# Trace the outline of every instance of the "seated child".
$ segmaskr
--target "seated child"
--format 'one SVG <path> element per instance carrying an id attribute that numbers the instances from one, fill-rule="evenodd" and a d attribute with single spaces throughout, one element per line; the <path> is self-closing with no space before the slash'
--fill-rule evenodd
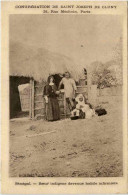
<path id="1" fill-rule="evenodd" d="M 76 107 L 71 113 L 71 117 L 76 116 L 80 118 L 85 118 L 90 119 L 93 115 L 94 117 L 95 113 L 94 109 L 90 108 L 90 105 L 85 103 L 85 100 L 83 95 L 81 94 L 79 94 L 75 99 L 77 103 L 76 106 Z"/>

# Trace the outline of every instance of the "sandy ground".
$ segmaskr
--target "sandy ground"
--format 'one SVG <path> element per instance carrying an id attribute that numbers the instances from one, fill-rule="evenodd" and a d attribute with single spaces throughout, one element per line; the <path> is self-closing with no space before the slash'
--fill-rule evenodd
<path id="1" fill-rule="evenodd" d="M 67 119 L 55 122 L 48 122 L 41 120 L 37 121 L 23 120 L 16 120 L 10 122 L 10 176 L 15 177 L 85 177 L 115 177 L 122 176 L 122 130 L 122 112 L 121 97 L 117 96 L 118 97 L 113 97 L 101 98 L 100 101 L 103 107 L 107 110 L 108 114 L 104 116 L 99 117 L 97 116 L 90 120 L 84 119 L 73 121 Z"/>

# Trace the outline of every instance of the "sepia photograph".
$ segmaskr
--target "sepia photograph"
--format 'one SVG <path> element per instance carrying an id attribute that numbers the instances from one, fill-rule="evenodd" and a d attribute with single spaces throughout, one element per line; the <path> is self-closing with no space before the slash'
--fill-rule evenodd
<path id="1" fill-rule="evenodd" d="M 103 177 L 123 177 L 123 77 L 123 20 L 121 15 L 99 15 L 63 14 L 59 15 L 55 14 L 10 14 L 9 19 L 9 119 L 9 177 L 80 177 L 84 178 Z"/>

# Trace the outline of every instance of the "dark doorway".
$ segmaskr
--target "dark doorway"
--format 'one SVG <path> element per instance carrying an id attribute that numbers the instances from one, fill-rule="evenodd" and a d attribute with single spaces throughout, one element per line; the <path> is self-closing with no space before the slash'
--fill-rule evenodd
<path id="1" fill-rule="evenodd" d="M 24 84 L 29 83 L 30 79 L 29 77 L 22 77 L 14 76 L 10 76 L 10 118 L 16 118 L 25 117 L 29 115 L 29 111 L 22 111 L 21 105 L 20 96 L 18 88 L 18 86 Z"/>
<path id="2" fill-rule="evenodd" d="M 63 75 L 58 74 L 54 74 L 56 75 L 53 75 L 55 81 L 55 85 L 56 85 L 58 89 L 59 85 L 59 84 L 63 77 Z M 60 87 L 63 88 L 64 88 L 64 86 Z"/>

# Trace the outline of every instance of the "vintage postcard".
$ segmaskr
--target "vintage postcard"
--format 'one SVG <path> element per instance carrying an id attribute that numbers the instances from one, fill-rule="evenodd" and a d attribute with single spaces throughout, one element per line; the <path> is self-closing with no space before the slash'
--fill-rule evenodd
<path id="1" fill-rule="evenodd" d="M 73 194 L 118 193 L 127 193 L 127 80 L 127 2 L 79 1 L 9 1 L 11 2 L 4 1 L 1 3 L 2 9 L 2 34 L 1 38 L 2 44 L 2 73 L 1 77 L 2 87 L 2 169 L 2 193 L 9 194 L 35 194 L 58 193 Z"/>

